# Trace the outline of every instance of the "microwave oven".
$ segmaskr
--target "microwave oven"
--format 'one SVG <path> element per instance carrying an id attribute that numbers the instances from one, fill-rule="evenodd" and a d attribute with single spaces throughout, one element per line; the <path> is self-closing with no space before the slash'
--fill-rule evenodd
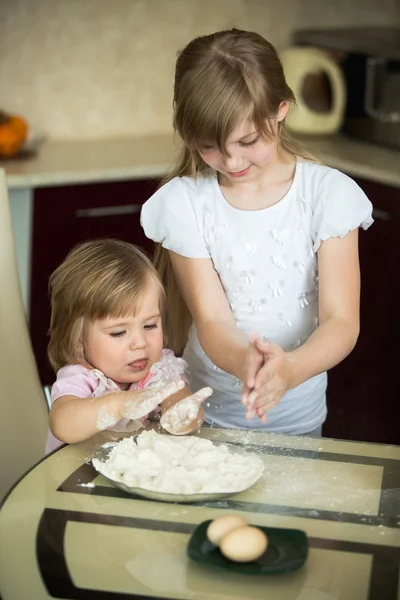
<path id="1" fill-rule="evenodd" d="M 400 28 L 376 27 L 367 27 L 363 28 L 347 28 L 300 30 L 294 32 L 292 42 L 297 46 L 312 46 L 327 51 L 338 64 L 344 77 L 347 97 L 343 124 L 341 131 L 348 136 L 368 142 L 400 149 Z"/>

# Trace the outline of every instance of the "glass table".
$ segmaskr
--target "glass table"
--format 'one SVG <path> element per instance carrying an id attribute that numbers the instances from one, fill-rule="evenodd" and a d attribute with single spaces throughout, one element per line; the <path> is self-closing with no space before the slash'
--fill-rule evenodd
<path id="1" fill-rule="evenodd" d="M 234 430 L 203 428 L 199 436 L 220 442 L 228 442 L 258 453 L 265 463 L 265 473 L 260 481 L 247 491 L 220 501 L 192 504 L 172 504 L 147 500 L 126 494 L 113 486 L 94 470 L 89 460 L 93 450 L 110 437 L 111 433 L 103 433 L 83 443 L 63 447 L 40 462 L 17 483 L 6 498 L 0 511 L 0 576 L 2 600 L 38 600 L 52 598 L 87 600 L 138 598 L 155 599 L 233 600 L 399 600 L 400 528 L 400 447 Z M 191 533 L 200 522 L 231 512 L 239 513 L 254 525 L 301 529 L 307 533 L 310 553 L 304 566 L 290 574 L 270 576 L 241 575 L 218 570 L 193 562 L 187 557 L 186 548 Z"/>

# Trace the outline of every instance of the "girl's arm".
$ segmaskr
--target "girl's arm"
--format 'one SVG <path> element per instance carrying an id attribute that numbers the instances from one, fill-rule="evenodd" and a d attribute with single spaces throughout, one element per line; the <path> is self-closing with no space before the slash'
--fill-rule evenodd
<path id="1" fill-rule="evenodd" d="M 318 252 L 319 284 L 319 326 L 304 345 L 290 354 L 292 366 L 292 387 L 298 385 L 311 377 L 331 368 L 338 364 L 353 350 L 359 334 L 360 278 L 358 247 L 358 229 L 352 231 L 342 238 L 332 238 L 322 243 Z"/>
<path id="2" fill-rule="evenodd" d="M 61 396 L 52 405 L 49 416 L 49 423 L 50 429 L 56 438 L 66 443 L 75 443 L 88 439 L 98 432 L 113 426 L 122 418 L 137 419 L 142 417 L 153 410 L 157 405 L 162 403 L 172 395 L 176 395 L 184 386 L 183 381 L 167 383 L 163 388 L 130 390 L 112 393 L 96 398 L 82 398 L 74 396 Z"/>
<path id="3" fill-rule="evenodd" d="M 246 360 L 248 345 L 248 338 L 237 326 L 220 280 L 210 259 L 189 259 L 169 250 L 170 257 L 181 292 L 195 323 L 200 343 L 203 349 L 214 364 L 242 380 L 244 380 L 246 372 Z"/>
<path id="4" fill-rule="evenodd" d="M 120 411 L 122 407 L 122 392 L 117 392 L 96 398 L 82 398 L 74 396 L 63 396 L 58 398 L 52 405 L 49 415 L 49 427 L 54 436 L 61 441 L 67 443 L 75 443 L 88 439 L 101 430 L 113 425 L 121 418 Z"/>
<path id="5" fill-rule="evenodd" d="M 337 365 L 351 352 L 356 343 L 359 332 L 360 279 L 358 249 L 358 229 L 352 231 L 342 238 L 332 238 L 322 243 L 318 252 L 319 280 L 319 326 L 306 342 L 295 351 L 286 353 L 277 345 L 259 340 L 254 341 L 257 351 L 264 354 L 265 365 L 256 373 L 249 373 L 249 377 L 255 377 L 254 389 L 244 402 L 249 410 L 248 417 L 261 416 L 276 405 L 285 392 L 314 376 Z"/>

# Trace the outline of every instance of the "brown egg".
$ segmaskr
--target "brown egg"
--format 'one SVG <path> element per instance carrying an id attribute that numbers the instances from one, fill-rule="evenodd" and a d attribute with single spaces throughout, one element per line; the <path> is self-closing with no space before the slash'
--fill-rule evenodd
<path id="1" fill-rule="evenodd" d="M 267 536 L 259 528 L 252 526 L 247 526 L 235 529 L 224 536 L 220 543 L 220 552 L 227 558 L 236 562 L 250 562 L 256 560 L 264 553 L 267 548 L 268 542 Z"/>
<path id="2" fill-rule="evenodd" d="M 230 515 L 224 515 L 213 520 L 209 525 L 207 529 L 207 537 L 213 544 L 218 545 L 223 537 L 230 532 L 238 528 L 242 528 L 248 524 L 245 519 L 239 515 L 232 514 Z"/>

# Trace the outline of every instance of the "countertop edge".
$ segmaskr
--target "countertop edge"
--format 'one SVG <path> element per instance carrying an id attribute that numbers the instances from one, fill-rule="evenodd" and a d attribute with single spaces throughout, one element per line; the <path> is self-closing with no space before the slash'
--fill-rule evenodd
<path id="1" fill-rule="evenodd" d="M 93 140 L 76 140 L 64 141 L 50 140 L 44 144 L 37 156 L 31 159 L 22 159 L 0 162 L 0 167 L 5 169 L 8 189 L 20 189 L 70 185 L 99 182 L 107 182 L 146 178 L 160 178 L 165 176 L 171 168 L 176 154 L 176 148 L 173 135 L 161 134 L 157 136 L 150 136 Z M 400 189 L 400 151 L 364 143 L 339 135 L 328 137 L 300 137 L 296 139 L 309 152 L 330 167 L 338 169 L 355 178 L 362 178 Z"/>
<path id="2" fill-rule="evenodd" d="M 54 173 L 40 173 L 29 175 L 20 175 L 6 174 L 6 179 L 9 190 L 17 189 L 36 188 L 55 186 L 63 186 L 90 183 L 99 183 L 121 181 L 134 179 L 151 178 L 160 178 L 165 176 L 171 166 L 170 164 L 156 164 L 139 167 L 114 168 L 104 169 L 95 169 L 83 172 L 73 170 L 69 171 Z"/>

